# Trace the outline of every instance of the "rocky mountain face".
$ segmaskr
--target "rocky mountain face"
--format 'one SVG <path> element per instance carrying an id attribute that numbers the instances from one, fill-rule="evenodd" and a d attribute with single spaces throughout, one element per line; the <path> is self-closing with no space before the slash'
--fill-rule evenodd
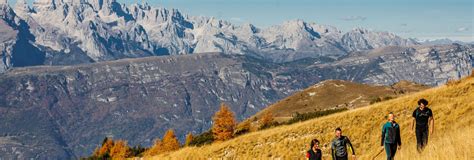
<path id="1" fill-rule="evenodd" d="M 363 74 L 365 77 L 359 80 L 355 77 L 339 77 L 333 79 L 346 79 L 354 81 L 361 81 L 365 83 L 376 84 L 392 84 L 403 80 L 407 80 L 423 84 L 434 86 L 444 84 L 449 80 L 454 80 L 469 74 L 472 70 L 474 56 L 473 49 L 474 45 L 464 46 L 456 44 L 450 45 L 424 46 L 402 47 L 392 46 L 379 48 L 369 51 L 358 52 L 351 54 L 340 61 L 332 64 L 329 64 L 325 67 L 334 67 L 345 66 L 341 69 L 351 75 L 349 72 L 355 72 L 358 74 Z M 372 71 L 368 73 L 362 72 L 367 69 L 359 70 L 348 69 L 354 66 L 358 66 L 362 64 L 367 65 L 371 64 L 383 72 Z"/>
<path id="2" fill-rule="evenodd" d="M 88 155 L 105 136 L 127 139 L 132 144 L 149 145 L 168 128 L 174 128 L 181 138 L 188 132 L 199 133 L 208 129 L 211 124 L 210 118 L 221 102 L 227 102 L 240 120 L 247 117 L 261 109 L 268 104 L 286 95 L 279 90 L 290 90 L 291 86 L 287 88 L 272 86 L 271 75 L 263 69 L 268 68 L 273 64 L 268 64 L 244 57 L 227 56 L 219 54 L 197 54 L 189 56 L 167 57 L 126 60 L 99 63 L 81 66 L 24 68 L 16 69 L 3 76 L 0 81 L 0 97 L 1 127 L 0 155 L 4 158 L 30 158 L 49 159 L 49 156 L 60 159 L 67 159 Z M 261 69 L 255 69 L 251 66 L 260 67 Z"/>
<path id="3" fill-rule="evenodd" d="M 444 45 L 442 46 L 385 47 L 368 51 L 354 52 L 338 59 L 323 57 L 302 59 L 297 61 L 282 63 L 274 63 L 247 55 L 231 55 L 219 53 L 208 53 L 188 55 L 139 58 L 70 66 L 45 66 L 16 68 L 0 76 L 0 153 L 3 158 L 69 159 L 89 155 L 105 136 L 128 140 L 131 145 L 141 144 L 149 147 L 155 138 L 161 137 L 168 128 L 173 128 L 182 141 L 188 131 L 197 134 L 207 130 L 211 125 L 211 118 L 221 102 L 228 103 L 240 121 L 256 113 L 268 105 L 288 96 L 296 91 L 306 88 L 321 81 L 331 79 L 339 79 L 372 84 L 390 84 L 403 80 L 432 85 L 441 84 L 452 78 L 458 78 L 469 74 L 473 68 L 474 57 L 472 46 Z"/>
<path id="4" fill-rule="evenodd" d="M 0 32 L 9 34 L 0 36 L 2 40 L 1 56 L 4 60 L 1 65 L 2 72 L 9 68 L 17 66 L 29 66 L 42 64 L 51 65 L 66 65 L 159 55 L 170 55 L 215 52 L 220 52 L 228 54 L 246 54 L 251 55 L 275 62 L 286 62 L 310 57 L 329 56 L 338 57 L 346 55 L 350 52 L 371 49 L 391 45 L 407 46 L 417 44 L 415 41 L 401 38 L 391 33 L 370 31 L 363 29 L 356 29 L 345 33 L 332 26 L 309 23 L 299 20 L 288 21 L 283 24 L 265 28 L 258 28 L 250 24 L 246 24 L 238 26 L 231 23 L 213 18 L 184 15 L 177 10 L 153 7 L 147 4 L 137 4 L 126 6 L 113 0 L 36 0 L 31 7 L 23 0 L 18 0 L 12 9 L 6 2 L 0 2 L 1 10 L 0 14 L 2 27 Z M 27 46 L 30 50 L 21 50 Z"/>
<path id="5" fill-rule="evenodd" d="M 4 72 L 8 69 L 13 67 L 13 64 L 18 67 L 43 64 L 44 58 L 44 54 L 40 51 L 30 42 L 34 40 L 34 36 L 30 34 L 28 24 L 23 20 L 16 16 L 15 12 L 8 6 L 0 3 L 0 57 L 2 58 L 2 62 L 0 64 L 0 73 Z"/>

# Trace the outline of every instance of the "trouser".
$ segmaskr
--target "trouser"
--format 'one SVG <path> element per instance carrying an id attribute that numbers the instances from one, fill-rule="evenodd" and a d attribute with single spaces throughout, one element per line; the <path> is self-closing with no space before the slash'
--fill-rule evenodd
<path id="1" fill-rule="evenodd" d="M 417 128 L 416 131 L 417 147 L 418 152 L 422 152 L 424 148 L 427 144 L 428 140 L 428 128 Z"/>
<path id="2" fill-rule="evenodd" d="M 335 156 L 335 160 L 348 160 L 348 156 L 347 155 L 342 157 Z"/>
<path id="3" fill-rule="evenodd" d="M 387 160 L 393 160 L 396 152 L 397 150 L 397 143 L 385 143 L 385 145 L 384 145 L 387 157 Z"/>

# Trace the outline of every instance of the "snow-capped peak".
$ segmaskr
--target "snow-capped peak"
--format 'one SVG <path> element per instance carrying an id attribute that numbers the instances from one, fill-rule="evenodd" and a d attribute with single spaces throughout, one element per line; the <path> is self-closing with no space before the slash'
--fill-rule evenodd
<path id="1" fill-rule="evenodd" d="M 15 7 L 14 9 L 17 14 L 26 14 L 30 12 L 31 10 L 31 9 L 28 5 L 26 1 L 27 0 L 17 0 L 16 5 L 15 3 Z"/>

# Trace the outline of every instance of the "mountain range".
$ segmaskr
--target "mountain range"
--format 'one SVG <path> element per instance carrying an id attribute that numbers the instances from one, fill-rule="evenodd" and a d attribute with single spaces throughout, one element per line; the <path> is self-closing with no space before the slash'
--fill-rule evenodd
<path id="1" fill-rule="evenodd" d="M 391 33 L 370 31 L 362 28 L 357 28 L 345 33 L 332 26 L 305 22 L 301 20 L 294 20 L 266 28 L 259 28 L 251 24 L 235 25 L 225 21 L 210 17 L 196 16 L 188 16 L 175 9 L 169 9 L 153 7 L 147 4 L 135 4 L 128 6 L 119 3 L 114 0 L 37 0 L 30 7 L 25 0 L 20 0 L 11 8 L 5 0 L 0 5 L 0 16 L 1 34 L 0 39 L 2 43 L 0 55 L 3 60 L 0 66 L 0 73 L 13 67 L 40 65 L 66 65 L 150 56 L 187 54 L 211 52 L 220 52 L 228 54 L 245 54 L 276 62 L 286 62 L 310 57 L 314 58 L 322 56 L 339 57 L 346 55 L 351 52 L 372 49 L 390 45 L 403 46 L 418 44 L 415 40 L 401 38 Z"/>
<path id="2" fill-rule="evenodd" d="M 261 28 L 248 24 L 238 26 L 215 18 L 185 15 L 174 9 L 157 8 L 146 4 L 123 5 L 113 0 L 36 0 L 31 7 L 23 0 L 19 0 L 12 8 L 5 0 L 1 0 L 0 8 L 0 98 L 0 158 L 70 159 L 88 155 L 105 136 L 129 140 L 129 144 L 150 146 L 154 139 L 162 136 L 167 129 L 174 128 L 178 137 L 182 140 L 187 132 L 198 134 L 209 129 L 212 123 L 211 118 L 221 102 L 229 104 L 239 120 L 246 119 L 271 104 L 298 91 L 325 80 L 336 79 L 375 85 L 389 85 L 405 80 L 431 86 L 439 85 L 470 74 L 474 64 L 473 45 L 465 44 L 424 45 L 410 39 L 405 39 L 388 32 L 377 32 L 359 28 L 344 33 L 335 27 L 295 20 L 267 28 Z"/>

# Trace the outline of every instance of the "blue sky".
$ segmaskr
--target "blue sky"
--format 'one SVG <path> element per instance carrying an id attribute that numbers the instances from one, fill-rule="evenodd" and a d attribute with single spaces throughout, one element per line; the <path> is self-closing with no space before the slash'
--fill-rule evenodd
<path id="1" fill-rule="evenodd" d="M 236 24 L 247 23 L 252 23 L 259 27 L 267 27 L 273 25 L 280 24 L 285 21 L 295 19 L 302 19 L 308 22 L 312 22 L 331 25 L 346 31 L 356 27 L 361 27 L 379 31 L 387 31 L 392 32 L 403 37 L 412 37 L 422 39 L 430 39 L 447 38 L 465 41 L 474 41 L 474 4 L 472 0 L 151 0 L 145 1 L 154 6 L 163 6 L 167 8 L 176 8 L 185 14 L 192 15 L 212 16 L 232 22 Z M 143 1 L 137 0 L 117 0 L 118 2 L 130 4 L 133 3 L 140 3 Z"/>

